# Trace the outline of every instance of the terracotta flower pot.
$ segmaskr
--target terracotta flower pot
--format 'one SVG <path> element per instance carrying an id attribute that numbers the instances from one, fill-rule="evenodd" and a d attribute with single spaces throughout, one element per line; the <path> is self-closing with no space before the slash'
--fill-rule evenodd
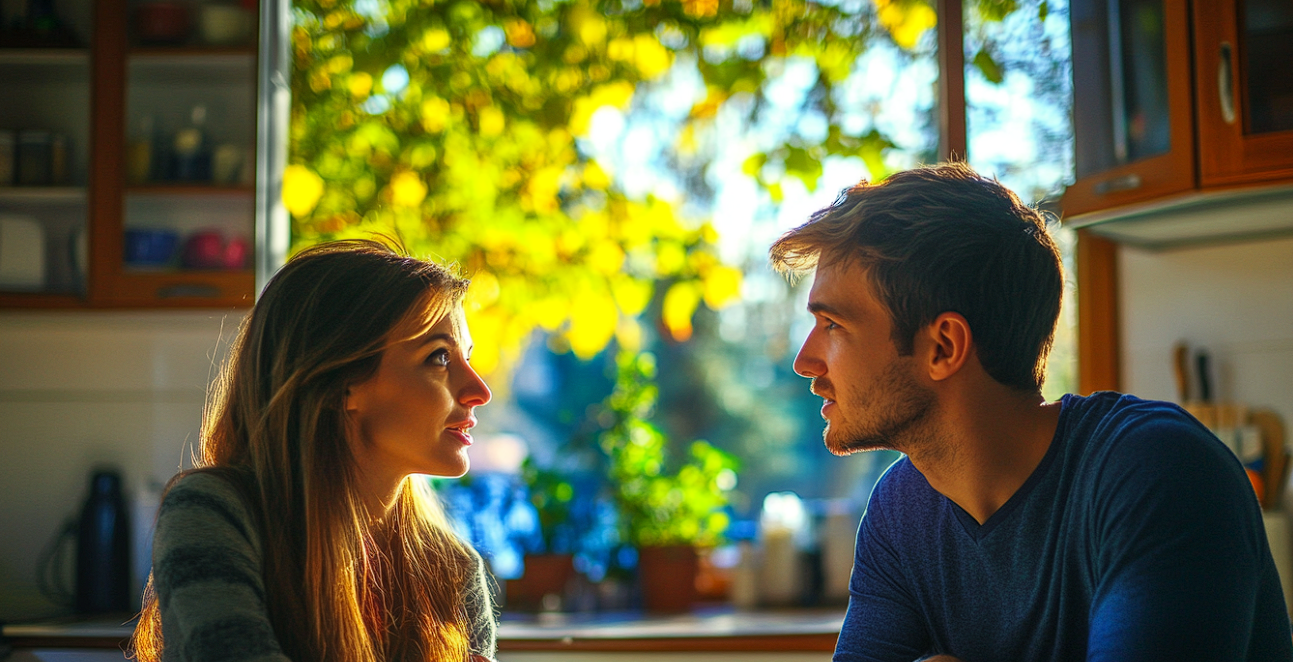
<path id="1" fill-rule="evenodd" d="M 659 547 L 644 547 L 639 550 L 639 574 L 641 582 L 644 609 L 654 612 L 682 612 L 690 610 L 697 599 L 696 580 L 698 569 L 698 556 L 695 548 L 691 546 L 663 546 Z"/>
<path id="2" fill-rule="evenodd" d="M 544 597 L 551 594 L 562 596 L 569 581 L 574 575 L 573 558 L 572 554 L 540 554 L 524 556 L 524 574 L 518 579 L 506 581 L 506 605 L 508 609 L 536 611 L 542 609 Z"/>

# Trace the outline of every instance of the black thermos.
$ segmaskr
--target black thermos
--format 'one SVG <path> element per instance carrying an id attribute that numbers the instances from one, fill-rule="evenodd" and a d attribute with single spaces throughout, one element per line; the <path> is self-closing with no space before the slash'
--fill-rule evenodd
<path id="1" fill-rule="evenodd" d="M 79 523 L 76 583 L 76 612 L 86 614 L 130 611 L 129 582 L 130 567 L 129 552 L 129 528 L 119 473 L 112 471 L 97 471 L 92 475 L 89 495 L 82 511 Z"/>

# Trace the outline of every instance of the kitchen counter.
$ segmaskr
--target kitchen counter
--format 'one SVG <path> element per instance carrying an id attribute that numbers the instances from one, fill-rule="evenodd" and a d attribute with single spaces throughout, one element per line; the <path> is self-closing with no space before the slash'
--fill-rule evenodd
<path id="1" fill-rule="evenodd" d="M 646 615 L 640 612 L 616 612 L 592 614 L 543 614 L 539 615 L 505 614 L 499 628 L 499 658 L 515 652 L 661 652 L 708 652 L 715 653 L 746 652 L 828 653 L 833 650 L 843 619 L 843 609 L 739 612 L 726 607 L 669 616 Z M 84 648 L 118 649 L 132 632 L 133 624 L 119 619 L 66 620 L 4 625 L 0 632 L 13 649 L 58 648 Z"/>

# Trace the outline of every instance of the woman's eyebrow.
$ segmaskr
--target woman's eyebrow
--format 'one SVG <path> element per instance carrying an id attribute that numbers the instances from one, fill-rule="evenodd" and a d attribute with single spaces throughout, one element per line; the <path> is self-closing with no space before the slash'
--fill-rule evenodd
<path id="1" fill-rule="evenodd" d="M 457 344 L 456 339 L 450 334 L 444 332 L 424 337 L 419 342 L 419 347 L 424 346 L 439 341 L 443 341 L 456 346 Z"/>

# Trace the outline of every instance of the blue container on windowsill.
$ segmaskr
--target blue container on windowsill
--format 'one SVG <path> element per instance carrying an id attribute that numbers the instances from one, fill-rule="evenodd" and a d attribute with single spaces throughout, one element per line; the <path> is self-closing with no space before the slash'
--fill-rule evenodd
<path id="1" fill-rule="evenodd" d="M 127 229 L 124 233 L 124 261 L 127 266 L 138 268 L 156 268 L 170 266 L 174 263 L 179 237 L 178 232 L 162 229 Z"/>

